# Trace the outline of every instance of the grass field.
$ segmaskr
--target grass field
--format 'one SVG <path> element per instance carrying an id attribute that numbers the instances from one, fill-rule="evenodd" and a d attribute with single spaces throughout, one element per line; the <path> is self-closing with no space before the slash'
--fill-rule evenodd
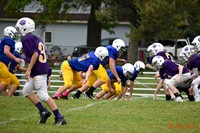
<path id="1" fill-rule="evenodd" d="M 152 98 L 144 97 L 134 97 L 132 101 L 101 100 L 79 99 L 59 100 L 55 100 L 60 110 L 67 120 L 68 124 L 63 126 L 54 126 L 54 116 L 52 115 L 48 120 L 46 124 L 42 125 L 38 125 L 39 116 L 38 111 L 31 103 L 28 99 L 21 97 L 6 97 L 0 96 L 0 133 L 166 133 L 191 133 L 200 133 L 200 107 L 199 103 L 191 102 L 168 102 L 161 99 L 157 101 L 153 101 Z"/>

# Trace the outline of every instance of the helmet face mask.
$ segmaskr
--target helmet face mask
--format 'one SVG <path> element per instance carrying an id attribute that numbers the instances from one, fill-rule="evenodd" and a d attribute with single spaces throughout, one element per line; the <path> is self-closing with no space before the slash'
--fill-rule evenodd
<path id="1" fill-rule="evenodd" d="M 141 61 L 136 61 L 134 65 L 134 66 L 136 69 L 136 70 L 139 74 L 143 74 L 143 72 L 145 69 L 145 64 Z"/>
<path id="2" fill-rule="evenodd" d="M 17 31 L 13 26 L 9 26 L 5 28 L 4 31 L 4 36 L 7 36 L 15 40 L 16 39 Z"/>
<path id="3" fill-rule="evenodd" d="M 147 49 L 146 53 L 147 57 L 151 57 L 154 56 L 153 51 L 152 45 L 150 45 Z"/>
<path id="4" fill-rule="evenodd" d="M 162 64 L 164 63 L 164 58 L 161 56 L 155 56 L 152 61 L 152 66 L 157 69 L 162 68 Z"/>
<path id="5" fill-rule="evenodd" d="M 196 36 L 193 40 L 192 43 L 194 46 L 194 48 L 196 52 L 200 52 L 200 35 Z"/>
<path id="6" fill-rule="evenodd" d="M 15 51 L 19 53 L 20 55 L 22 52 L 22 43 L 21 42 L 17 42 L 15 45 Z"/>
<path id="7" fill-rule="evenodd" d="M 133 75 L 135 69 L 133 65 L 129 63 L 127 63 L 122 66 L 124 76 L 128 79 L 130 79 L 134 76 Z"/>
<path id="8" fill-rule="evenodd" d="M 181 64 L 183 65 L 187 62 L 188 58 L 184 55 L 186 54 L 180 53 L 180 57 L 179 55 L 178 60 L 179 64 Z"/>
<path id="9" fill-rule="evenodd" d="M 133 74 L 131 72 L 127 71 L 125 74 L 125 76 L 127 79 L 131 79 Z"/>
<path id="10" fill-rule="evenodd" d="M 183 63 L 187 61 L 192 55 L 196 53 L 194 46 L 190 45 L 186 45 L 188 46 L 184 46 L 180 53 L 179 58 L 180 62 Z"/>

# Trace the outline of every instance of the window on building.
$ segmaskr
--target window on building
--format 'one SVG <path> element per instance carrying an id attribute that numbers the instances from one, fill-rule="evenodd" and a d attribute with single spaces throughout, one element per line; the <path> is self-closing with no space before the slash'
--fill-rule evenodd
<path id="1" fill-rule="evenodd" d="M 48 44 L 52 44 L 52 32 L 48 32 L 50 31 L 46 32 L 45 33 L 45 37 L 44 35 L 45 39 L 45 43 Z"/>

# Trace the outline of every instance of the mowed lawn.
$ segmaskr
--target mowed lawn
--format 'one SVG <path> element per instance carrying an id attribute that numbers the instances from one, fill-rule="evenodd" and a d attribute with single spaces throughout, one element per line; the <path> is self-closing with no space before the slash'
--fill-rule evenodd
<path id="1" fill-rule="evenodd" d="M 152 96 L 151 98 L 145 97 L 134 97 L 132 101 L 102 100 L 79 99 L 59 100 L 55 100 L 62 114 L 66 117 L 68 124 L 66 125 L 57 126 L 53 125 L 54 121 L 54 114 L 49 118 L 46 124 L 38 125 L 39 115 L 38 110 L 33 106 L 29 100 L 23 97 L 6 97 L 0 96 L 0 133 L 166 133 L 200 133 L 200 103 L 191 102 L 187 101 L 183 102 L 179 102 L 165 101 L 161 99 L 157 101 L 153 101 Z"/>

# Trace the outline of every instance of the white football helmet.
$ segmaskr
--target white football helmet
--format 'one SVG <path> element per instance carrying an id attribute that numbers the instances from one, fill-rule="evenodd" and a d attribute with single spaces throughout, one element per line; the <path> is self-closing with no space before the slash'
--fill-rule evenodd
<path id="1" fill-rule="evenodd" d="M 134 69 L 134 67 L 131 63 L 127 63 L 122 66 L 123 72 L 123 73 L 127 79 L 131 79 L 133 75 L 135 67 Z"/>
<path id="2" fill-rule="evenodd" d="M 200 35 L 198 36 L 197 36 L 193 39 L 192 44 L 196 47 L 194 47 L 197 52 L 200 52 Z"/>
<path id="3" fill-rule="evenodd" d="M 145 64 L 141 61 L 136 61 L 134 65 L 134 67 L 137 69 L 135 70 L 142 73 L 145 69 Z"/>
<path id="4" fill-rule="evenodd" d="M 94 53 L 96 57 L 97 56 L 101 61 L 107 56 L 108 56 L 108 51 L 106 47 L 100 46 L 96 48 Z"/>
<path id="5" fill-rule="evenodd" d="M 189 59 L 187 58 L 186 58 L 185 54 L 182 52 L 181 51 L 178 57 L 178 63 L 182 65 Z"/>
<path id="6" fill-rule="evenodd" d="M 163 57 L 158 55 L 159 56 L 155 56 L 152 60 L 152 66 L 156 68 L 161 68 L 161 67 L 164 62 L 165 61 Z"/>
<path id="7" fill-rule="evenodd" d="M 35 31 L 35 22 L 31 19 L 26 17 L 22 17 L 24 18 L 19 19 L 16 24 L 16 28 L 22 35 L 23 36 L 24 36 L 28 33 L 30 33 L 34 31 Z"/>
<path id="8" fill-rule="evenodd" d="M 21 42 L 17 42 L 16 44 L 15 42 L 15 51 L 19 53 L 22 53 L 22 43 Z"/>
<path id="9" fill-rule="evenodd" d="M 125 47 L 125 42 L 121 39 L 115 39 L 112 44 L 112 46 L 116 49 L 117 49 L 118 52 L 122 47 Z"/>
<path id="10" fill-rule="evenodd" d="M 164 51 L 164 48 L 162 44 L 160 43 L 153 43 L 152 46 L 152 54 L 155 55 L 159 52 Z"/>
<path id="11" fill-rule="evenodd" d="M 179 56 L 179 60 L 181 63 L 185 62 L 195 53 L 194 46 L 190 45 L 187 45 L 183 47 L 181 51 Z"/>
<path id="12" fill-rule="evenodd" d="M 15 27 L 11 26 L 9 26 L 5 28 L 4 31 L 4 36 L 7 36 L 12 38 L 13 40 L 15 37 L 16 32 L 17 34 L 17 29 L 16 31 Z"/>
<path id="13" fill-rule="evenodd" d="M 151 57 L 154 56 L 153 49 L 152 45 L 149 45 L 147 49 L 147 57 Z"/>

